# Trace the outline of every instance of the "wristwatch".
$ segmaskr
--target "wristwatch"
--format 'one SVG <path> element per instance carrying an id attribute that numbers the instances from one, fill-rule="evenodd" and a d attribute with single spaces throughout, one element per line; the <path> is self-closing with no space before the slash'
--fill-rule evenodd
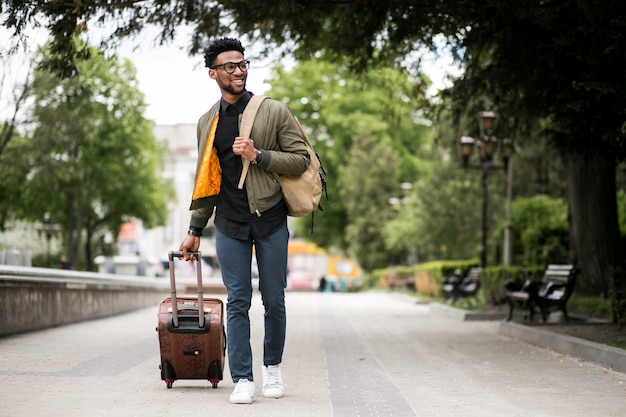
<path id="1" fill-rule="evenodd" d="M 257 150 L 256 153 L 256 159 L 250 162 L 253 164 L 257 164 L 261 162 L 262 158 L 262 152 L 261 150 Z"/>
<path id="2" fill-rule="evenodd" d="M 202 229 L 196 228 L 192 226 L 190 226 L 188 231 L 187 234 L 193 236 L 197 237 L 201 237 L 202 235 Z"/>

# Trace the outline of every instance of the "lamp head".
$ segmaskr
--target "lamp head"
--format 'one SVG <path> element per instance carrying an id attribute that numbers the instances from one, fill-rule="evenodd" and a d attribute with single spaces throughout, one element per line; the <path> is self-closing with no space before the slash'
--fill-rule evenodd
<path id="1" fill-rule="evenodd" d="M 495 125 L 496 114 L 491 111 L 484 111 L 479 113 L 479 127 L 482 135 L 490 136 L 494 133 Z"/>
<path id="2" fill-rule="evenodd" d="M 462 136 L 458 141 L 458 147 L 459 151 L 462 161 L 463 168 L 467 168 L 469 159 L 473 151 L 475 143 L 476 142 L 474 138 L 467 136 Z"/>

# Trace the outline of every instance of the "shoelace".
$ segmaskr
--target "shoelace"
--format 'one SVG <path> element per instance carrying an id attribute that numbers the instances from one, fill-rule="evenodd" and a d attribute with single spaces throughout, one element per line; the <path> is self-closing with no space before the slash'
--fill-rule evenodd
<path id="1" fill-rule="evenodd" d="M 266 370 L 266 376 L 265 385 L 268 386 L 277 386 L 281 385 L 281 380 L 280 369 L 278 368 L 272 368 L 268 367 Z"/>

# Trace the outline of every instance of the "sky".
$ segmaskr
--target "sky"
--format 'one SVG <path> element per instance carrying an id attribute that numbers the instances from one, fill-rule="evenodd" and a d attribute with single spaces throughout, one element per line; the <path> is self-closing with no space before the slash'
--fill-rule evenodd
<path id="1" fill-rule="evenodd" d="M 144 92 L 148 108 L 145 116 L 159 124 L 169 125 L 183 123 L 196 123 L 201 115 L 205 113 L 220 97 L 219 90 L 214 80 L 210 79 L 208 75 L 208 69 L 204 67 L 203 55 L 191 57 L 186 51 L 175 45 L 152 47 L 146 47 L 134 51 L 129 47 L 124 47 L 119 51 L 119 55 L 132 61 L 137 70 L 137 78 L 139 82 L 139 88 Z M 247 81 L 247 89 L 256 94 L 266 94 L 270 86 L 264 82 L 270 77 L 270 70 L 265 63 L 252 60 Z"/>
<path id="2" fill-rule="evenodd" d="M 130 59 L 136 67 L 139 87 L 144 93 L 148 107 L 145 116 L 160 125 L 172 125 L 182 123 L 195 123 L 219 98 L 219 90 L 214 80 L 209 78 L 208 69 L 204 67 L 203 55 L 189 56 L 186 51 L 192 28 L 184 27 L 179 30 L 177 37 L 170 45 L 154 46 L 152 39 L 156 39 L 157 29 L 146 29 L 137 39 L 125 41 L 117 52 L 120 56 Z M 256 94 L 267 94 L 269 87 L 267 81 L 271 75 L 272 58 L 256 59 L 255 47 L 244 44 L 246 58 L 251 60 L 246 88 Z M 451 65 L 451 59 L 448 55 L 438 59 L 429 51 L 423 58 L 425 72 L 430 76 L 433 82 L 432 93 L 449 84 L 445 80 L 446 72 L 459 73 Z M 293 66 L 293 61 L 285 58 L 284 65 L 288 68 Z"/>
<path id="3" fill-rule="evenodd" d="M 178 37 L 170 44 L 156 47 L 151 40 L 155 38 L 155 33 L 145 32 L 136 39 L 125 41 L 117 51 L 118 55 L 132 61 L 136 68 L 139 87 L 145 95 L 147 107 L 145 117 L 160 125 L 168 125 L 194 123 L 219 99 L 219 90 L 214 81 L 210 79 L 201 54 L 191 57 L 186 53 L 188 30 L 182 29 Z M 270 60 L 254 60 L 254 47 L 246 47 L 246 57 L 252 60 L 246 87 L 255 94 L 266 94 L 270 88 L 266 82 L 271 77 Z M 424 62 L 424 70 L 432 78 L 434 85 L 430 92 L 434 92 L 447 84 L 444 77 L 447 72 L 455 73 L 449 57 L 437 59 L 430 52 Z M 6 118 L 7 106 L 7 87 L 5 83 L 0 99 L 4 104 L 0 103 L 0 117 Z M 24 60 L 16 59 L 16 63 L 12 76 L 18 78 L 24 75 Z M 8 39 L 7 31 L 0 27 L 0 48 L 5 48 Z M 47 39 L 47 34 L 41 33 L 31 38 L 43 40 Z M 293 62 L 286 61 L 284 65 L 293 65 Z"/>
<path id="4" fill-rule="evenodd" d="M 208 78 L 208 70 L 204 65 L 203 56 L 189 57 L 184 49 L 175 44 L 156 48 L 145 47 L 138 51 L 132 51 L 129 47 L 122 48 L 119 53 L 132 61 L 136 68 L 140 89 L 144 92 L 148 106 L 146 117 L 160 124 L 196 123 L 199 117 L 210 108 L 213 103 L 219 99 L 219 90 L 214 80 Z M 270 88 L 267 82 L 271 75 L 269 63 L 252 59 L 247 81 L 247 89 L 256 94 L 266 94 Z M 436 59 L 430 53 L 425 61 L 425 71 L 433 81 L 432 93 L 448 84 L 444 79 L 447 72 L 457 73 L 451 65 L 451 59 L 447 57 Z M 246 58 L 251 57 L 246 49 Z"/>

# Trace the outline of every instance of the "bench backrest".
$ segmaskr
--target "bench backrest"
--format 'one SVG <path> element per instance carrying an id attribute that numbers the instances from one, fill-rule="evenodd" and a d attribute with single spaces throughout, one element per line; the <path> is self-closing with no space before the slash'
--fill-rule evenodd
<path id="1" fill-rule="evenodd" d="M 560 265 L 552 264 L 547 266 L 542 281 L 543 284 L 540 290 L 540 297 L 544 291 L 545 292 L 550 284 L 555 284 L 559 286 L 562 286 L 560 290 L 552 295 L 552 298 L 567 300 L 571 294 L 573 290 L 575 282 L 575 277 L 579 269 L 572 265 Z"/>
<path id="2" fill-rule="evenodd" d="M 563 285 L 572 285 L 575 277 L 575 272 L 576 268 L 572 265 L 558 265 L 552 264 L 547 266 L 542 281 L 545 283 L 552 282 L 556 284 Z"/>
<path id="3" fill-rule="evenodd" d="M 478 280 L 480 277 L 480 273 L 481 275 L 482 268 L 478 267 L 471 267 L 466 276 L 466 278 L 470 278 Z"/>

